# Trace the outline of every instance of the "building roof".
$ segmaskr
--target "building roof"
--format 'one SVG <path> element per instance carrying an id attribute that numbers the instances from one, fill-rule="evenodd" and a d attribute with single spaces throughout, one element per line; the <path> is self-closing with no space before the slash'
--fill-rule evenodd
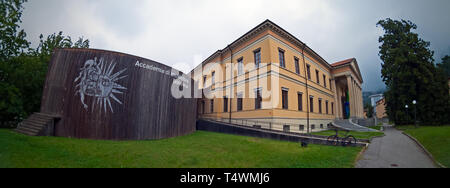
<path id="1" fill-rule="evenodd" d="M 288 32 L 270 20 L 268 19 L 263 22 L 233 42 L 223 49 L 222 50 L 218 50 L 201 63 L 199 66 L 204 64 L 209 63 L 209 61 L 222 54 L 224 54 L 229 51 L 229 49 L 237 46 L 250 39 L 258 33 L 263 31 L 268 28 L 277 33 L 294 44 L 302 48 L 304 47 L 306 52 L 313 56 L 315 58 L 322 64 L 331 69 L 331 65 L 323 58 L 317 53 L 308 46 L 293 35 Z"/>
<path id="2" fill-rule="evenodd" d="M 379 100 L 376 102 L 377 106 L 381 104 L 382 102 L 383 104 L 385 100 L 384 96 L 383 98 Z"/>
<path id="3" fill-rule="evenodd" d="M 384 94 L 376 94 L 369 96 L 369 98 L 383 97 L 384 97 Z"/>
<path id="4" fill-rule="evenodd" d="M 349 66 L 350 66 L 353 71 L 354 71 L 356 76 L 361 82 L 362 84 L 364 81 L 362 75 L 360 71 L 359 65 L 358 64 L 356 58 L 352 58 L 348 59 L 331 64 L 331 67 L 334 69 L 338 69 L 342 67 Z M 354 63 L 353 65 L 352 67 L 352 63 Z"/>
<path id="5" fill-rule="evenodd" d="M 231 49 L 240 45 L 246 41 L 250 40 L 259 33 L 269 29 L 280 35 L 280 36 L 289 41 L 300 48 L 304 48 L 305 52 L 312 56 L 314 58 L 321 64 L 331 69 L 335 68 L 339 68 L 340 66 L 344 66 L 353 62 L 355 62 L 355 71 L 357 75 L 361 82 L 364 82 L 357 62 L 356 58 L 352 58 L 332 64 L 330 64 L 323 58 L 317 53 L 308 46 L 293 35 L 288 32 L 270 20 L 268 19 L 263 22 L 243 35 L 223 49 L 222 50 L 218 50 L 206 59 L 199 65 L 191 71 L 191 73 L 198 67 L 205 64 L 209 63 L 213 59 L 217 57 L 227 53 Z"/>
<path id="6" fill-rule="evenodd" d="M 331 66 L 335 67 L 351 63 L 352 61 L 357 60 L 355 58 L 352 58 L 348 59 L 341 61 L 331 64 Z"/>

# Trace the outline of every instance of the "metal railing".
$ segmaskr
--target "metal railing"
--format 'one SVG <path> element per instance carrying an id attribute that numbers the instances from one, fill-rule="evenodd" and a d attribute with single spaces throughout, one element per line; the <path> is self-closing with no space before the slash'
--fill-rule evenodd
<path id="1" fill-rule="evenodd" d="M 306 125 L 304 126 L 304 130 L 302 130 L 300 125 L 292 125 L 292 123 L 288 123 L 261 121 L 245 119 L 231 119 L 231 123 L 229 118 L 220 118 L 204 117 L 200 118 L 207 121 L 211 121 L 221 123 L 230 124 L 236 126 L 255 128 L 265 130 L 282 133 L 297 134 L 295 135 L 305 136 L 313 138 L 327 139 L 331 135 L 325 136 L 311 134 L 312 132 L 308 133 Z M 342 131 L 343 130 L 331 124 L 323 126 L 323 129 L 313 129 L 314 132 L 318 132 L 328 130 L 333 130 L 337 131 L 338 130 Z M 366 143 L 371 142 L 367 139 L 358 139 L 357 138 L 358 142 L 364 142 Z M 289 129 L 285 129 L 285 126 L 289 126 Z M 291 128 L 294 127 L 294 129 Z"/>
<path id="2" fill-rule="evenodd" d="M 322 127 L 318 126 L 312 127 L 312 126 L 308 129 L 307 125 L 303 125 L 284 122 L 276 122 L 256 120 L 242 119 L 217 118 L 207 117 L 205 117 L 201 119 L 219 122 L 236 125 L 261 129 L 283 132 L 288 133 L 309 134 L 313 132 L 317 132 L 327 130 L 329 129 L 331 125 L 329 124 Z M 310 130 L 310 132 L 307 131 Z"/>

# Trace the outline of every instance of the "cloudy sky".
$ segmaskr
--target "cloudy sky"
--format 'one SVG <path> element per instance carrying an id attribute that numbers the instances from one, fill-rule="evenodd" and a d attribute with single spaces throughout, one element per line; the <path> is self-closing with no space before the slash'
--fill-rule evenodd
<path id="1" fill-rule="evenodd" d="M 378 55 L 378 37 L 384 32 L 376 26 L 377 21 L 389 17 L 395 19 L 405 19 L 413 21 L 419 27 L 417 31 L 423 39 L 431 42 L 431 47 L 435 52 L 435 59 L 440 60 L 443 55 L 450 54 L 450 0 L 284 0 L 158 0 L 30 0 L 25 5 L 22 27 L 27 32 L 29 41 L 36 47 L 40 33 L 47 35 L 61 31 L 75 39 L 82 36 L 90 40 L 91 48 L 119 51 L 154 60 L 187 72 L 217 50 L 225 47 L 242 35 L 265 20 L 270 19 L 304 42 L 330 63 L 353 57 L 357 58 L 365 81 L 364 90 L 371 91 L 385 87 L 380 78 L 381 62 Z"/>

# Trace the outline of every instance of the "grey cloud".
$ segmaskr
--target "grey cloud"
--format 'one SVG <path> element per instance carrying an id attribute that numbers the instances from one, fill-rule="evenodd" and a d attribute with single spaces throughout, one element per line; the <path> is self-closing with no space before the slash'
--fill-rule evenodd
<path id="1" fill-rule="evenodd" d="M 37 43 L 37 37 L 40 33 L 47 34 L 62 30 L 73 37 L 84 36 L 91 40 L 91 47 L 124 52 L 156 60 L 171 66 L 184 62 L 191 66 L 195 66 L 194 57 L 200 55 L 205 58 L 215 51 L 224 47 L 266 19 L 270 19 L 306 43 L 330 63 L 353 57 L 357 58 L 365 81 L 364 90 L 377 90 L 384 87 L 380 77 L 381 62 L 378 56 L 378 38 L 382 33 L 381 29 L 376 27 L 377 21 L 388 17 L 396 19 L 409 19 L 418 25 L 418 32 L 423 39 L 431 42 L 431 47 L 436 53 L 435 59 L 439 60 L 444 55 L 450 53 L 450 14 L 447 9 L 450 5 L 449 0 L 381 0 L 377 1 L 365 0 L 294 0 L 266 1 L 252 0 L 247 1 L 231 0 L 224 1 L 202 0 L 168 0 L 156 1 L 134 0 L 125 1 L 117 0 L 32 0 L 27 3 L 22 25 L 33 43 Z"/>

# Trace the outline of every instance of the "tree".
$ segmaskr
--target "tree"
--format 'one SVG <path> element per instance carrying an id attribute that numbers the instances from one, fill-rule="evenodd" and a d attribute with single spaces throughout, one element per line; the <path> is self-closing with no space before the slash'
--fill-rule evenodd
<path id="1" fill-rule="evenodd" d="M 73 42 L 72 41 L 70 36 L 64 36 L 62 31 L 61 30 L 58 34 L 54 33 L 50 35 L 44 40 L 44 38 L 42 34 L 40 36 L 40 43 L 38 47 L 32 52 L 35 54 L 41 56 L 50 56 L 54 49 L 59 48 L 89 48 L 89 40 L 84 40 L 82 37 L 78 39 L 75 43 Z"/>
<path id="2" fill-rule="evenodd" d="M 438 68 L 442 70 L 447 77 L 450 78 L 450 56 L 446 55 L 446 56 L 442 58 L 442 62 L 439 64 L 437 64 Z"/>
<path id="3" fill-rule="evenodd" d="M 382 77 L 388 89 L 384 93 L 386 101 L 386 110 L 390 119 L 397 124 L 412 124 L 414 119 L 414 113 L 407 111 L 417 109 L 417 119 L 424 124 L 443 124 L 448 122 L 449 99 L 448 90 L 444 94 L 443 90 L 446 88 L 443 84 L 434 63 L 433 54 L 435 53 L 429 49 L 430 43 L 419 38 L 418 34 L 411 31 L 418 28 L 413 22 L 402 20 L 401 21 L 389 19 L 379 21 L 376 26 L 381 26 L 386 33 L 378 39 L 381 44 L 379 55 L 383 62 L 382 67 Z M 417 106 L 413 106 L 412 101 L 417 100 Z M 411 107 L 409 109 L 405 108 L 406 104 Z"/>
<path id="4" fill-rule="evenodd" d="M 24 30 L 18 31 L 20 25 L 18 25 L 21 21 L 21 17 L 23 9 L 22 4 L 28 0 L 0 0 L 0 57 L 0 61 L 3 61 L 12 56 L 17 56 L 20 54 L 25 52 L 28 48 L 30 43 L 26 39 L 26 34 Z"/>
<path id="5" fill-rule="evenodd" d="M 372 105 L 370 103 L 366 103 L 364 107 L 366 110 L 367 108 L 367 118 L 372 118 L 373 116 L 373 110 L 374 112 Z"/>
<path id="6" fill-rule="evenodd" d="M 57 48 L 89 48 L 89 40 L 85 40 L 81 37 L 74 43 L 69 36 L 64 36 L 63 32 L 55 33 L 44 39 L 43 35 L 40 36 L 40 43 L 36 49 L 29 48 L 30 43 L 25 40 L 26 35 L 24 29 L 17 33 L 23 8 L 22 4 L 27 0 L 1 0 L 0 9 L 1 10 L 0 17 L 0 39 L 2 43 L 0 49 L 0 127 L 12 127 L 32 113 L 40 110 L 40 105 L 46 74 L 52 51 Z"/>
<path id="7" fill-rule="evenodd" d="M 40 104 L 47 71 L 52 51 L 57 48 L 89 48 L 89 41 L 81 38 L 75 43 L 73 43 L 70 37 L 63 36 L 61 31 L 59 34 L 52 34 L 44 41 L 42 36 L 38 49 L 30 49 L 29 53 L 11 57 L 4 62 L 1 62 L 0 67 L 0 82 L 4 85 L 0 89 L 5 91 L 0 91 L 0 114 L 5 118 L 2 122 L 6 122 L 8 124 L 14 124 L 29 116 L 31 113 L 40 111 Z M 3 102 L 4 107 L 1 106 Z"/>

